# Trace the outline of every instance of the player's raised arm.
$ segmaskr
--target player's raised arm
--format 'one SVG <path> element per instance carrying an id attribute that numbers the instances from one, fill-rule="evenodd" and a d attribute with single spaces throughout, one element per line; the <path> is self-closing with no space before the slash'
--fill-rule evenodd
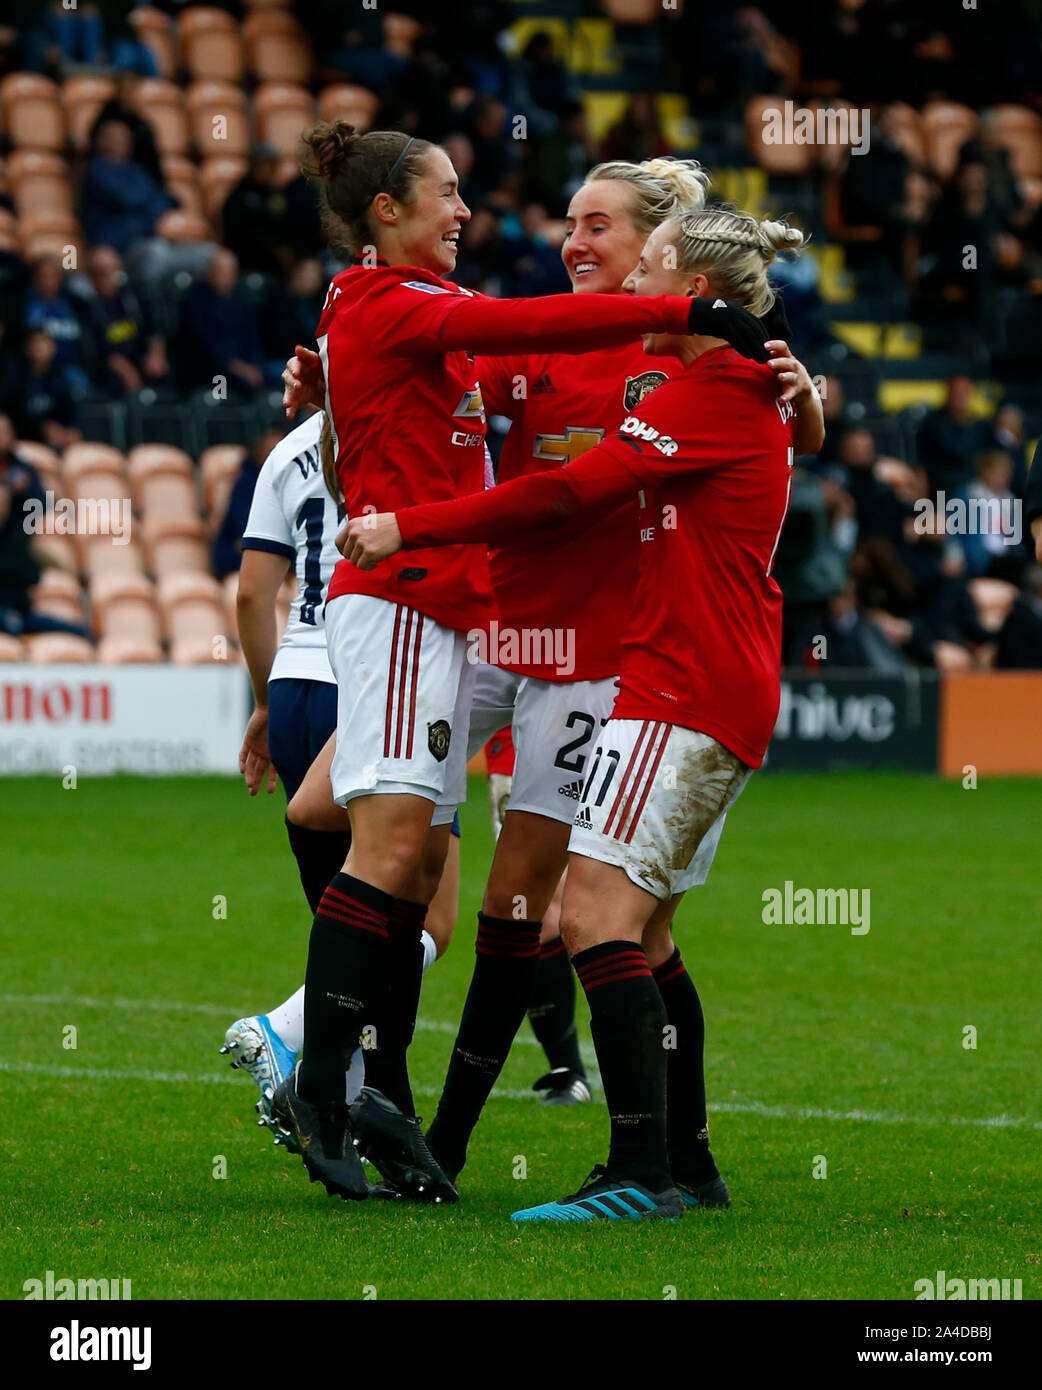
<path id="1" fill-rule="evenodd" d="M 792 402 L 796 410 L 797 422 L 794 441 L 795 452 L 799 455 L 818 453 L 824 443 L 825 433 L 823 409 L 820 396 L 804 365 L 794 356 L 785 340 L 771 340 L 765 345 L 770 356 L 768 364 L 777 376 L 781 389 L 779 399 Z"/>

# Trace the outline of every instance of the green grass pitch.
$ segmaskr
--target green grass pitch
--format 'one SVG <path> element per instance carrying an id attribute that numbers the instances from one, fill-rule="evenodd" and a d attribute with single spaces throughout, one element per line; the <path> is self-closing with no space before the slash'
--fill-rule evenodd
<path id="1" fill-rule="evenodd" d="M 47 779 L 7 782 L 2 797 L 4 884 L 0 1082 L 4 1090 L 4 1219 L 0 1228 L 0 1295 L 19 1300 L 28 1278 L 130 1278 L 134 1299 L 417 1298 L 515 1299 L 914 1298 L 914 1283 L 943 1269 L 949 1278 L 1020 1278 L 1025 1300 L 1042 1290 L 1040 922 L 1039 783 L 989 780 L 973 791 L 953 782 L 878 772 L 864 775 L 756 777 L 731 817 L 709 885 L 688 895 L 676 937 L 702 994 L 708 1021 L 708 1077 L 714 1152 L 735 1198 L 730 1212 L 692 1213 L 676 1224 L 514 1228 L 510 1211 L 572 1190 L 607 1149 L 604 1104 L 547 1112 L 523 1094 L 544 1068 L 526 1027 L 476 1135 L 455 1209 L 343 1204 L 330 1199 L 255 1125 L 252 1085 L 216 1055 L 225 1026 L 240 1015 L 273 1007 L 302 980 L 309 920 L 284 835 L 280 796 L 250 803 L 240 782 L 218 779 L 82 781 L 75 791 Z M 475 914 L 492 850 L 483 781 L 464 810 L 464 875 L 457 941 L 426 978 L 412 1065 L 422 1113 L 432 1116 L 471 967 Z M 789 880 L 797 886 L 870 890 L 870 929 L 764 924 L 761 894 Z M 213 918 L 216 897 L 227 899 L 227 920 Z M 589 1054 L 586 1007 L 577 1008 Z"/>

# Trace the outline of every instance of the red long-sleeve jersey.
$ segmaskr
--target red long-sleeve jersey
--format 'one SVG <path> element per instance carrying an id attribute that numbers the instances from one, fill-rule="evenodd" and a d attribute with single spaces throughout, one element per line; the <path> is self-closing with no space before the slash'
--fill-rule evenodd
<path id="1" fill-rule="evenodd" d="M 620 691 L 614 710 L 615 717 L 659 720 L 708 733 L 752 767 L 760 767 L 778 711 L 782 595 L 770 574 L 791 490 L 795 411 L 779 399 L 774 373 L 725 347 L 703 353 L 679 376 L 663 384 L 626 418 L 617 434 L 565 468 L 517 479 L 472 499 L 402 510 L 396 517 L 406 547 L 479 539 L 492 543 L 550 528 L 582 530 L 636 491 L 639 510 L 640 578 L 623 639 Z"/>
<path id="2" fill-rule="evenodd" d="M 488 550 L 489 569 L 501 630 L 571 630 L 574 634 L 574 667 L 565 678 L 554 664 L 499 661 L 510 670 L 545 680 L 592 680 L 618 676 L 622 632 L 632 606 L 638 575 L 637 511 L 635 499 L 625 503 L 597 525 L 577 535 L 560 530 L 525 536 L 506 546 Z M 682 369 L 678 359 L 646 356 L 640 343 L 628 343 L 576 356 L 552 353 L 475 360 L 487 414 L 508 416 L 512 423 L 499 460 L 499 482 L 568 465 L 617 429 L 628 411 L 637 407 L 646 395 Z M 543 643 L 518 643 L 518 650 L 543 650 Z"/>
<path id="3" fill-rule="evenodd" d="M 340 480 L 348 515 L 395 510 L 412 504 L 465 497 L 483 490 L 485 416 L 478 379 L 469 352 L 493 354 L 552 349 L 572 353 L 634 340 L 649 331 L 686 332 L 689 304 L 683 297 L 557 296 L 528 300 L 497 300 L 474 294 L 417 267 L 357 264 L 333 278 L 317 332 Z M 486 549 L 476 544 L 421 551 L 367 574 L 341 561 L 330 584 L 329 599 L 353 591 L 411 606 L 448 627 L 463 631 L 483 625 L 491 614 Z"/>

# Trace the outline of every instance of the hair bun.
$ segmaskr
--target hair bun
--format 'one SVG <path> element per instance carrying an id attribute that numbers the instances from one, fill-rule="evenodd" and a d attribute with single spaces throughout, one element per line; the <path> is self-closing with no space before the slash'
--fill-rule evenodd
<path id="1" fill-rule="evenodd" d="M 300 163 L 301 170 L 308 177 L 329 179 L 336 173 L 350 157 L 360 137 L 354 126 L 344 120 L 337 120 L 330 123 L 319 123 L 303 136 L 305 151 Z"/>
<path id="2" fill-rule="evenodd" d="M 800 250 L 805 244 L 806 239 L 803 232 L 782 221 L 766 220 L 759 223 L 759 241 L 761 253 L 768 263 L 773 260 L 778 253 L 786 249 Z"/>

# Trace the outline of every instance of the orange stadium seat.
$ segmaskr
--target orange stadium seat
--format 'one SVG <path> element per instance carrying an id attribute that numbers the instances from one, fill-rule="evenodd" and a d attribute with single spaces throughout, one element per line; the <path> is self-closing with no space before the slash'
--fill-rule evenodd
<path id="1" fill-rule="evenodd" d="M 63 237 L 67 241 L 74 243 L 80 238 L 81 228 L 78 219 L 70 213 L 59 210 L 33 210 L 23 215 L 18 221 L 18 232 L 23 242 L 31 241 L 43 234 L 52 234 Z"/>
<path id="2" fill-rule="evenodd" d="M 5 134 L 13 145 L 24 148 L 60 151 L 65 145 L 65 120 L 58 86 L 48 78 L 31 73 L 12 73 L 0 82 L 0 106 Z"/>
<path id="3" fill-rule="evenodd" d="M 248 66 L 259 82 L 307 83 L 310 79 L 312 64 L 311 50 L 307 38 L 295 17 L 286 11 L 276 10 L 264 10 L 252 13 L 246 17 L 242 25 Z"/>
<path id="4" fill-rule="evenodd" d="M 183 92 L 175 83 L 161 79 L 143 79 L 136 87 L 133 98 L 135 109 L 151 126 L 160 155 L 186 155 L 189 151 L 189 131 Z"/>
<path id="5" fill-rule="evenodd" d="M 172 520 L 199 520 L 199 509 L 195 475 L 191 459 L 182 451 L 172 446 L 156 445 L 142 445 L 132 450 L 128 457 L 129 474 L 135 506 L 144 517 L 155 516 Z"/>
<path id="6" fill-rule="evenodd" d="M 212 158 L 204 161 L 200 173 L 200 189 L 202 198 L 203 210 L 208 218 L 215 222 L 219 219 L 221 210 L 231 190 L 247 172 L 249 162 L 243 158 Z"/>
<path id="7" fill-rule="evenodd" d="M 170 641 L 171 659 L 176 664 L 206 664 L 215 660 L 215 638 L 223 637 L 227 641 L 229 636 L 218 583 L 209 574 L 171 574 L 161 581 L 157 590 L 161 623 Z"/>
<path id="8" fill-rule="evenodd" d="M 208 574 L 210 567 L 210 553 L 202 523 L 198 520 L 182 520 L 168 521 L 149 517 L 143 526 L 148 568 L 160 582 L 169 577 L 185 574 Z"/>
<path id="9" fill-rule="evenodd" d="M 204 451 L 199 460 L 199 466 L 203 492 L 204 511 L 212 527 L 219 528 L 227 507 L 230 494 L 247 452 L 241 445 L 212 445 Z"/>
<path id="10" fill-rule="evenodd" d="M 213 81 L 194 82 L 188 89 L 186 99 L 193 144 L 203 158 L 218 157 L 245 157 L 249 152 L 250 136 L 245 96 L 240 89 L 227 82 Z"/>
<path id="11" fill-rule="evenodd" d="M 152 52 L 160 77 L 169 80 L 175 76 L 177 66 L 176 49 L 173 25 L 169 16 L 151 6 L 141 6 L 133 8 L 128 17 L 136 36 Z"/>
<path id="12" fill-rule="evenodd" d="M 63 454 L 63 466 L 67 481 L 71 481 L 79 472 L 106 470 L 122 476 L 126 470 L 126 459 L 120 451 L 109 445 L 92 442 L 83 442 L 69 445 Z"/>
<path id="13" fill-rule="evenodd" d="M 39 582 L 31 592 L 34 598 L 59 598 L 79 604 L 82 599 L 82 591 L 78 576 L 49 567 L 44 569 Z"/>
<path id="14" fill-rule="evenodd" d="M 163 239 L 175 243 L 185 243 L 206 242 L 212 239 L 212 229 L 202 214 L 180 209 L 172 209 L 162 215 L 156 225 L 156 234 Z"/>
<path id="15" fill-rule="evenodd" d="M 33 591 L 32 605 L 34 611 L 45 616 L 80 625 L 84 625 L 85 617 L 82 599 L 79 595 L 74 599 L 69 595 L 37 589 Z"/>
<path id="16" fill-rule="evenodd" d="M 52 230 L 42 230 L 23 237 L 19 248 L 24 260 L 31 263 L 40 257 L 47 255 L 56 256 L 64 262 L 67 257 L 69 266 L 84 264 L 86 244 L 80 232 L 73 235 L 67 232 L 59 232 Z"/>
<path id="17" fill-rule="evenodd" d="M 336 84 L 325 87 L 319 94 L 318 104 L 319 118 L 323 121 L 330 122 L 337 119 L 346 120 L 360 131 L 369 130 L 379 105 L 379 98 L 367 88 L 352 84 Z"/>
<path id="18" fill-rule="evenodd" d="M 34 441 L 18 440 L 13 451 L 26 462 L 32 465 L 38 472 L 46 490 L 50 489 L 58 494 L 62 486 L 62 468 L 60 456 L 57 452 L 45 444 Z"/>
<path id="19" fill-rule="evenodd" d="M 932 169 L 940 177 L 946 179 L 954 173 L 962 145 L 978 133 L 979 115 L 969 107 L 955 102 L 938 100 L 926 103 L 922 112 L 922 127 L 927 158 Z"/>
<path id="20" fill-rule="evenodd" d="M 1008 151 L 1013 172 L 1018 179 L 1035 179 L 1042 176 L 1042 117 L 1029 108 L 1012 104 L 998 105 L 987 113 L 984 120 L 985 127 L 993 141 Z"/>
<path id="21" fill-rule="evenodd" d="M 764 114 L 770 111 L 784 110 L 785 98 L 777 96 L 756 96 L 749 99 L 745 108 L 745 132 L 747 147 L 759 166 L 771 174 L 786 175 L 803 175 L 809 172 L 815 160 L 815 145 L 789 142 L 769 143 L 764 140 L 765 128 Z"/>
<path id="22" fill-rule="evenodd" d="M 114 95 L 116 90 L 115 83 L 109 78 L 85 75 L 68 77 L 62 86 L 61 94 L 65 115 L 66 128 L 70 142 L 77 151 L 83 152 L 87 149 L 90 127 L 104 103 Z"/>
<path id="23" fill-rule="evenodd" d="M 83 569 L 92 588 L 99 579 L 109 576 L 143 576 L 145 572 L 143 549 L 140 541 L 133 538 L 139 528 L 132 521 L 130 542 L 123 544 L 114 544 L 111 536 L 89 536 L 82 538 L 80 547 Z"/>
<path id="24" fill-rule="evenodd" d="M 271 144 L 285 157 L 295 155 L 301 135 L 315 120 L 315 103 L 305 88 L 279 83 L 262 85 L 256 92 L 254 106 L 258 132 L 260 139 Z"/>
<path id="25" fill-rule="evenodd" d="M 164 183 L 167 190 L 178 202 L 182 210 L 199 215 L 203 212 L 202 197 L 199 180 L 199 170 L 193 161 L 185 156 L 177 155 L 169 155 L 162 159 L 162 167 Z"/>
<path id="26" fill-rule="evenodd" d="M 160 624 L 154 585 L 144 575 L 109 573 L 99 577 L 91 583 L 91 596 L 95 628 L 99 636 L 105 638 L 126 638 L 139 643 L 148 643 L 158 648 L 160 636 Z"/>
<path id="27" fill-rule="evenodd" d="M 248 11 L 283 9 L 291 8 L 292 0 L 243 0 L 244 6 Z"/>
<path id="28" fill-rule="evenodd" d="M 62 212 L 73 215 L 73 193 L 68 167 L 61 157 L 53 153 L 41 151 L 17 150 L 7 159 L 7 172 L 15 203 L 20 217 L 36 212 Z"/>
<path id="29" fill-rule="evenodd" d="M 225 11 L 205 6 L 192 6 L 182 12 L 178 27 L 179 50 L 182 63 L 194 79 L 210 79 L 240 82 L 245 72 L 243 45 L 234 19 Z"/>
<path id="30" fill-rule="evenodd" d="M 29 636 L 24 639 L 29 661 L 35 664 L 90 663 L 95 660 L 95 651 L 93 645 L 85 639 L 71 634 L 55 633 L 42 633 Z"/>
<path id="31" fill-rule="evenodd" d="M 81 571 L 75 538 L 71 535 L 59 534 L 44 534 L 33 537 L 33 550 L 38 558 L 45 558 L 48 563 L 59 567 L 68 573 L 77 574 Z"/>
<path id="32" fill-rule="evenodd" d="M 0 633 L 0 663 L 22 662 L 26 659 L 27 653 L 22 641 L 5 633 Z"/>

